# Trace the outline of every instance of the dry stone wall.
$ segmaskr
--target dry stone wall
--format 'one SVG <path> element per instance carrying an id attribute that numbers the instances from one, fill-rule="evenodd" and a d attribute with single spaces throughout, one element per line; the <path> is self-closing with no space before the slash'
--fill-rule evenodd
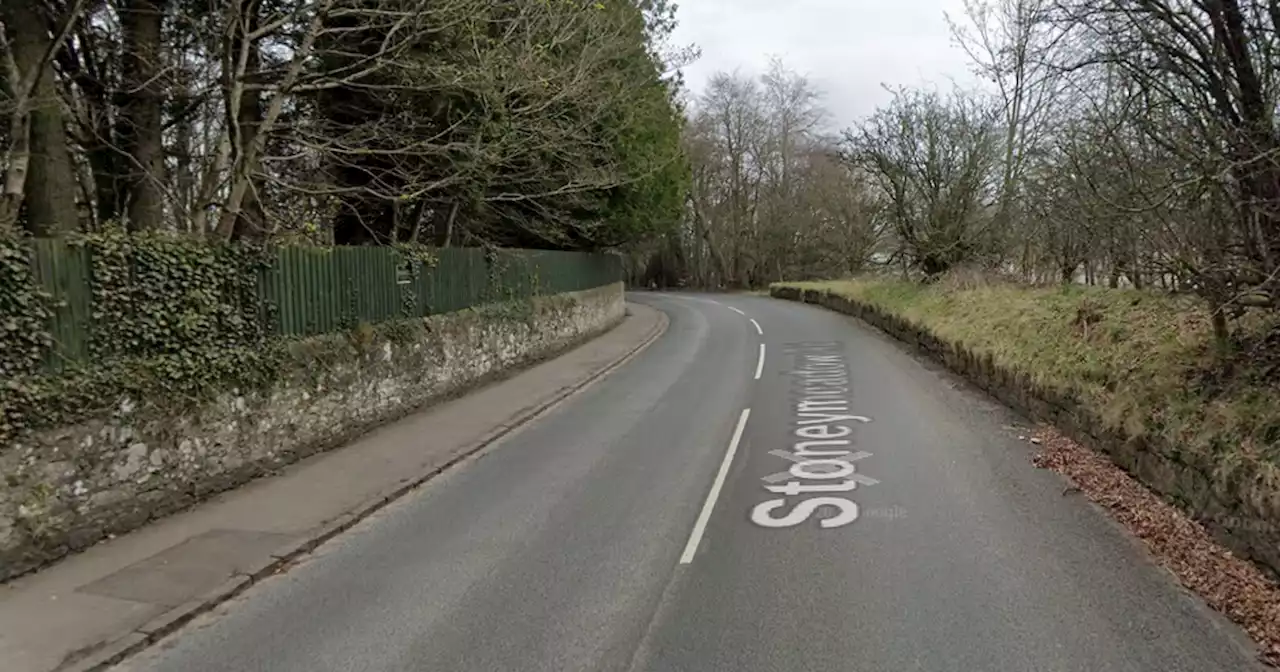
<path id="1" fill-rule="evenodd" d="M 622 284 L 474 309 L 292 342 L 287 374 L 269 389 L 250 391 L 231 390 L 176 414 L 174 400 L 118 399 L 111 414 L 72 426 L 29 432 L 0 449 L 0 581 L 25 572 L 114 534 L 122 533 L 317 452 L 339 446 L 360 433 L 527 364 L 554 355 L 617 324 L 625 315 Z"/>

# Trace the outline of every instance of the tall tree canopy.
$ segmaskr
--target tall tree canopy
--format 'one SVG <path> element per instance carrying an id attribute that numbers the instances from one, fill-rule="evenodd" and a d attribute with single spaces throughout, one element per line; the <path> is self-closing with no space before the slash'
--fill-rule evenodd
<path id="1" fill-rule="evenodd" d="M 660 46 L 674 26 L 673 6 L 649 0 L 84 0 L 37 0 L 33 3 L 5 3 L 3 98 L 4 181 L 0 228 L 44 234 L 122 223 L 133 229 L 168 229 L 221 239 L 301 236 L 347 244 L 418 241 L 444 245 L 487 244 L 573 249 L 616 246 L 664 231 L 680 218 L 688 177 L 680 140 L 683 122 Z"/>

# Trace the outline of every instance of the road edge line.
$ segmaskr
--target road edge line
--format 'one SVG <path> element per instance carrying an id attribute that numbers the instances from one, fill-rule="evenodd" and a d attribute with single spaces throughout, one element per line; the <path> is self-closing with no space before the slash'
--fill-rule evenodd
<path id="1" fill-rule="evenodd" d="M 146 623 L 109 641 L 104 641 L 98 651 L 69 664 L 61 663 L 52 672 L 100 672 L 144 651 L 168 636 L 176 633 L 197 617 L 238 596 L 264 579 L 284 572 L 299 559 L 381 509 L 496 443 L 503 438 L 553 410 L 562 403 L 637 357 L 666 332 L 670 322 L 669 317 L 658 309 L 647 306 L 658 314 L 655 324 L 640 343 L 619 358 L 582 379 L 555 392 L 544 402 L 524 410 L 432 469 L 371 498 L 351 510 L 320 526 L 313 533 L 272 555 L 273 560 L 254 568 L 253 574 L 237 574 L 217 589 L 158 615 Z"/>

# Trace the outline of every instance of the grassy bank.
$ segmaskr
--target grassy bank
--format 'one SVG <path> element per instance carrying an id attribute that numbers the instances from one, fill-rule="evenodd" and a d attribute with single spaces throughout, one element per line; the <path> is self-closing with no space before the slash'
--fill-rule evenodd
<path id="1" fill-rule="evenodd" d="M 1253 318 L 1238 325 L 1240 338 L 1234 353 L 1225 356 L 1212 347 L 1209 314 L 1196 299 L 1136 291 L 1085 287 L 1033 288 L 1013 285 L 945 282 L 930 286 L 880 278 L 788 284 L 797 288 L 829 291 L 907 319 L 949 343 L 957 343 L 980 355 L 990 355 L 997 364 L 1031 375 L 1039 385 L 1074 392 L 1107 426 L 1137 437 L 1158 437 L 1168 450 L 1194 452 L 1194 462 L 1211 465 L 1216 482 L 1229 482 L 1241 477 L 1264 480 L 1280 493 L 1280 363 L 1276 351 L 1278 320 Z"/>

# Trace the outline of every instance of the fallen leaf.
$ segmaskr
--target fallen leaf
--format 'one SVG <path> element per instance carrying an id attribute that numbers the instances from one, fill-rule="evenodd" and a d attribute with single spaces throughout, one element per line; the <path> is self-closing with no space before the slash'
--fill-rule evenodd
<path id="1" fill-rule="evenodd" d="M 1066 477 L 1071 486 L 1108 511 L 1133 534 L 1142 540 L 1156 561 L 1171 572 L 1182 585 L 1198 594 L 1207 604 L 1241 626 L 1260 646 L 1259 659 L 1268 665 L 1280 666 L 1280 587 L 1258 568 L 1216 542 L 1201 525 L 1136 481 L 1107 458 L 1071 440 L 1052 428 L 1040 428 L 1032 442 L 1045 447 L 1032 458 L 1036 467 L 1052 469 Z"/>

